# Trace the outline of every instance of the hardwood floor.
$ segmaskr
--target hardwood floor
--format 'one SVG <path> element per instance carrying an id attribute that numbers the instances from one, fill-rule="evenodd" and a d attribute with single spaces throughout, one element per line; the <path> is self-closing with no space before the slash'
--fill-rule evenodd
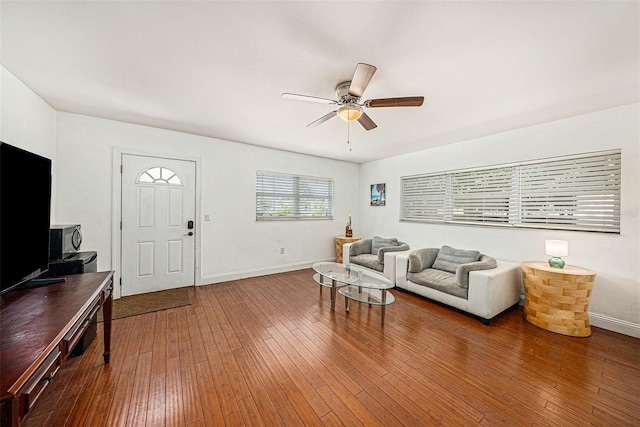
<path id="1" fill-rule="evenodd" d="M 597 328 L 589 338 L 571 338 L 540 329 L 522 320 L 522 307 L 513 308 L 495 318 L 489 328 L 477 320 L 414 295 L 393 291 L 398 301 L 387 307 L 385 325 L 380 325 L 380 308 L 351 302 L 351 313 L 344 313 L 344 299 L 339 296 L 335 312 L 331 313 L 328 288 L 321 295 L 309 269 L 194 288 L 193 305 L 115 320 L 110 365 L 103 365 L 101 331 L 84 355 L 68 360 L 25 421 L 27 426 L 186 426 L 259 425 L 400 426 L 439 425 L 561 426 L 574 425 L 617 426 L 640 426 L 640 340 Z"/>

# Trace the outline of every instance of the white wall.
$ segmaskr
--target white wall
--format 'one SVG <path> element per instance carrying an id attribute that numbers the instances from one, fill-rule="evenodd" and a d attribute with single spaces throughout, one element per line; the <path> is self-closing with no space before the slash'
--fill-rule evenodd
<path id="1" fill-rule="evenodd" d="M 212 221 L 199 223 L 201 242 L 201 268 L 196 281 L 203 284 L 307 267 L 314 261 L 335 259 L 334 235 L 344 235 L 344 227 L 348 214 L 357 212 L 357 193 L 359 166 L 355 164 L 153 128 L 65 113 L 58 113 L 57 133 L 58 152 L 58 198 L 56 217 L 59 222 L 83 224 L 83 249 L 98 251 L 98 269 L 119 269 L 112 259 L 112 164 L 113 146 L 120 149 L 200 158 L 202 167 L 201 190 L 202 197 L 200 219 L 207 213 Z M 256 169 L 334 178 L 335 188 L 335 220 L 329 221 L 255 222 L 255 185 Z M 285 247 L 285 255 L 280 254 L 280 247 Z"/>
<path id="2" fill-rule="evenodd" d="M 1 67 L 0 94 L 0 139 L 52 159 L 54 172 L 52 218 L 59 223 L 82 223 L 84 234 L 83 250 L 98 250 L 100 270 L 115 268 L 112 263 L 112 163 L 113 147 L 200 157 L 202 167 L 202 213 L 211 215 L 212 221 L 199 223 L 202 233 L 201 270 L 198 275 L 199 283 L 210 283 L 307 266 L 312 261 L 334 258 L 333 236 L 343 234 L 346 215 L 353 214 L 355 236 L 396 236 L 415 247 L 449 245 L 465 248 L 475 248 L 501 259 L 519 262 L 525 260 L 545 260 L 544 239 L 567 239 L 571 245 L 567 263 L 593 269 L 598 273 L 590 308 L 592 324 L 640 338 L 640 171 L 640 108 L 637 104 L 530 127 L 454 145 L 358 165 L 156 129 L 64 113 L 58 113 L 3 67 Z M 615 148 L 622 148 L 622 230 L 619 235 L 545 230 L 530 230 L 408 223 L 398 222 L 400 177 L 413 174 L 460 169 Z M 334 177 L 336 186 L 335 220 L 296 223 L 255 223 L 255 169 Z M 387 207 L 369 207 L 369 185 L 387 183 Z M 279 247 L 286 247 L 286 255 L 279 255 Z"/>
<path id="3" fill-rule="evenodd" d="M 363 164 L 360 173 L 358 235 L 364 236 L 379 235 L 398 238 L 409 243 L 413 248 L 426 247 L 439 247 L 444 244 L 461 248 L 476 249 L 500 259 L 517 262 L 532 260 L 547 260 L 543 246 L 546 239 L 560 239 L 569 241 L 569 256 L 565 258 L 568 264 L 584 267 L 596 271 L 597 275 L 590 306 L 591 324 L 640 337 L 640 202 L 639 198 L 640 178 L 640 104 L 635 104 L 512 131 L 461 143 Z M 400 177 L 410 175 L 499 164 L 617 148 L 622 148 L 621 234 L 465 226 L 399 222 Z M 377 183 L 387 183 L 387 207 L 369 207 L 369 185 Z"/>
<path id="4" fill-rule="evenodd" d="M 0 140 L 7 143 L 51 159 L 53 163 L 52 206 L 52 221 L 54 221 L 56 160 L 56 111 L 45 102 L 4 67 L 0 65 Z"/>

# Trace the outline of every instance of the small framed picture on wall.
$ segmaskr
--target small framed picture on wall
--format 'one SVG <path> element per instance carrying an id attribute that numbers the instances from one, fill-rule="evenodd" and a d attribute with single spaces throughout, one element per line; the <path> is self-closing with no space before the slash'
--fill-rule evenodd
<path id="1" fill-rule="evenodd" d="M 376 184 L 371 185 L 371 190 L 370 192 L 371 196 L 371 203 L 370 201 L 371 206 L 386 206 L 386 183 Z"/>

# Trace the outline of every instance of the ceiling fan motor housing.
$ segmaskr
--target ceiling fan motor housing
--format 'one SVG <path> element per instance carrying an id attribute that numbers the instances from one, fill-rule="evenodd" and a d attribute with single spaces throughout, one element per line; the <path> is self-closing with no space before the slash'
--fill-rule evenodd
<path id="1" fill-rule="evenodd" d="M 351 81 L 345 81 L 337 85 L 335 90 L 338 102 L 341 106 L 336 112 L 339 117 L 348 122 L 358 120 L 363 114 L 362 108 L 358 103 L 360 98 L 349 95 L 349 90 L 351 85 Z"/>
<path id="2" fill-rule="evenodd" d="M 349 94 L 349 90 L 351 85 L 351 81 L 347 81 L 340 83 L 336 86 L 335 90 L 336 96 L 338 99 L 340 104 L 358 103 L 360 99 Z"/>

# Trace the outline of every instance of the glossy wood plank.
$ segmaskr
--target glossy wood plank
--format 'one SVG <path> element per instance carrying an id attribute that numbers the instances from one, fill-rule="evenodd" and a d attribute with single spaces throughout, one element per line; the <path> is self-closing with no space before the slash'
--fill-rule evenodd
<path id="1" fill-rule="evenodd" d="M 166 377 L 164 373 L 159 375 L 151 376 L 149 388 L 149 397 L 147 407 L 147 412 L 145 417 L 147 425 L 161 427 L 165 425 L 165 418 L 166 404 L 165 400 L 166 392 Z"/>
<path id="2" fill-rule="evenodd" d="M 152 378 L 162 374 L 163 376 L 166 371 L 167 351 L 167 329 L 166 310 L 158 313 L 156 319 L 155 328 L 153 332 L 153 341 L 151 370 L 150 374 Z"/>
<path id="3" fill-rule="evenodd" d="M 199 362 L 196 366 L 196 371 L 198 380 L 199 394 L 202 401 L 205 424 L 210 425 L 223 425 L 224 421 L 217 391 L 215 386 L 215 382 L 211 373 L 208 363 L 204 362 Z"/>
<path id="4" fill-rule="evenodd" d="M 202 406 L 202 400 L 199 393 L 198 386 L 198 380 L 196 371 L 196 367 L 194 363 L 185 363 L 181 357 L 182 387 L 182 393 L 183 403 L 185 422 L 187 425 L 204 417 L 204 414 Z"/>
<path id="5" fill-rule="evenodd" d="M 297 271 L 194 288 L 193 305 L 113 321 L 112 362 L 106 367 L 101 358 L 101 332 L 84 354 L 67 361 L 24 424 L 29 426 L 124 425 L 169 426 L 265 425 L 272 426 L 329 425 L 403 425 L 570 426 L 574 425 L 615 426 L 639 425 L 640 340 L 593 327 L 590 338 L 568 337 L 540 329 L 522 319 L 522 307 L 515 307 L 493 319 L 490 328 L 466 315 L 414 295 L 393 290 L 398 301 L 388 307 L 384 326 L 380 326 L 380 311 L 358 303 L 347 315 L 342 298 L 332 313 L 328 293 L 320 294 L 309 270 Z"/>
<path id="6" fill-rule="evenodd" d="M 267 426 L 263 420 L 263 418 L 252 396 L 248 396 L 238 401 L 240 410 L 243 420 L 243 425 L 254 426 L 258 427 L 263 426 Z"/>
<path id="7" fill-rule="evenodd" d="M 185 421 L 183 400 L 182 397 L 182 378 L 180 361 L 178 357 L 174 357 L 167 360 L 165 406 L 165 425 L 168 427 L 181 427 L 186 425 Z M 169 316 L 169 318 L 174 318 L 174 316 Z M 171 320 L 169 323 L 172 324 Z"/>
<path id="8" fill-rule="evenodd" d="M 134 375 L 130 370 L 125 372 L 121 372 L 118 378 L 118 383 L 116 386 L 113 396 L 111 396 L 112 402 L 106 421 L 106 425 L 115 427 L 126 426 L 126 422 L 129 408 L 129 400 L 133 389 L 134 379 Z M 53 413 L 57 412 L 54 408 Z"/>
<path id="9" fill-rule="evenodd" d="M 152 356 L 151 352 L 145 352 L 140 354 L 136 368 L 134 382 L 129 403 L 129 408 L 127 420 L 127 426 L 142 426 L 146 425 L 146 420 L 149 398 L 151 363 Z"/>

